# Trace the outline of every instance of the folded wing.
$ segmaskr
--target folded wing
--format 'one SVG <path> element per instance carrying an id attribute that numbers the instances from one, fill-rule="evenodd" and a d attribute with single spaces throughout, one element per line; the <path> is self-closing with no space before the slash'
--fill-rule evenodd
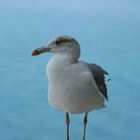
<path id="1" fill-rule="evenodd" d="M 107 72 L 98 65 L 96 64 L 89 63 L 88 66 L 92 74 L 94 79 L 95 79 L 96 84 L 99 90 L 108 101 L 108 99 L 107 88 L 105 82 L 105 75 L 108 75 L 108 72 Z"/>

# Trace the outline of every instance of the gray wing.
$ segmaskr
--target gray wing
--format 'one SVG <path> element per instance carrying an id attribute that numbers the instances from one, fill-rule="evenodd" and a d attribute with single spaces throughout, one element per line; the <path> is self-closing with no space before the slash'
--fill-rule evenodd
<path id="1" fill-rule="evenodd" d="M 105 75 L 108 75 L 108 72 L 107 72 L 98 65 L 90 63 L 89 65 L 88 63 L 88 66 L 90 70 L 92 73 L 93 77 L 95 80 L 97 86 L 100 91 L 107 100 L 108 100 L 107 88 L 105 82 Z"/>

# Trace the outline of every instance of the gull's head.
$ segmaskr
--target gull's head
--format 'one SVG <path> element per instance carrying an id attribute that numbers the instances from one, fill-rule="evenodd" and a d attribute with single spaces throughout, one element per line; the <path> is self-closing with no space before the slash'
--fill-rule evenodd
<path id="1" fill-rule="evenodd" d="M 72 55 L 76 57 L 77 57 L 78 60 L 80 53 L 80 46 L 77 40 L 72 37 L 71 37 L 67 35 L 62 35 L 64 36 L 60 36 L 52 40 L 47 44 L 42 47 L 37 49 L 32 52 L 32 56 L 39 55 L 46 52 L 50 52 L 54 54 L 63 54 Z"/>

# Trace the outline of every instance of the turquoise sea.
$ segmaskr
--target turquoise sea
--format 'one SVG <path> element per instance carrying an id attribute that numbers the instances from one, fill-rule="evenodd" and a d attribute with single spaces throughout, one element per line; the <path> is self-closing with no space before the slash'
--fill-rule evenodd
<path id="1" fill-rule="evenodd" d="M 91 0 L 70 0 L 72 1 L 64 0 L 37 0 L 0 0 L 0 140 L 65 140 L 65 114 L 56 110 L 52 109 L 47 100 L 47 93 L 48 83 L 45 71 L 46 66 L 51 56 L 50 54 L 44 54 L 38 57 L 31 57 L 31 51 L 41 46 L 54 37 L 64 34 L 70 35 L 76 38 L 81 44 L 81 59 L 90 62 L 99 64 L 111 74 L 106 78 L 111 78 L 111 81 L 107 82 L 108 88 L 109 100 L 105 109 L 95 111 L 89 114 L 89 118 L 87 132 L 87 140 L 140 140 L 140 0 Z M 70 130 L 71 140 L 80 140 L 82 136 L 83 122 L 83 115 L 71 115 L 71 123 Z"/>

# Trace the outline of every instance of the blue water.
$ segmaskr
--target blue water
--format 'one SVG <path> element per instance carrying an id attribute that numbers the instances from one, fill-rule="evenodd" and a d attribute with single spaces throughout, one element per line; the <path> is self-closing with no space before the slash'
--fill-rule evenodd
<path id="1" fill-rule="evenodd" d="M 52 38 L 58 35 L 67 34 L 75 37 L 80 42 L 82 51 L 81 58 L 83 60 L 99 64 L 111 74 L 108 78 L 113 79 L 108 84 L 109 103 L 107 101 L 107 108 L 90 113 L 87 131 L 87 140 L 136 140 L 140 139 L 140 61 L 140 0 L 85 0 L 87 1 L 75 0 L 68 1 L 62 0 L 58 1 L 54 0 L 23 0 L 3 0 L 5 1 L 0 0 L 0 140 L 65 140 L 65 114 L 52 109 L 47 100 L 47 87 L 48 83 L 45 72 L 46 65 L 51 56 L 50 54 L 45 54 L 38 57 L 31 57 L 31 51 L 43 45 Z M 84 115 L 71 115 L 71 139 L 76 140 L 81 139 L 83 126 L 82 120 Z"/>

